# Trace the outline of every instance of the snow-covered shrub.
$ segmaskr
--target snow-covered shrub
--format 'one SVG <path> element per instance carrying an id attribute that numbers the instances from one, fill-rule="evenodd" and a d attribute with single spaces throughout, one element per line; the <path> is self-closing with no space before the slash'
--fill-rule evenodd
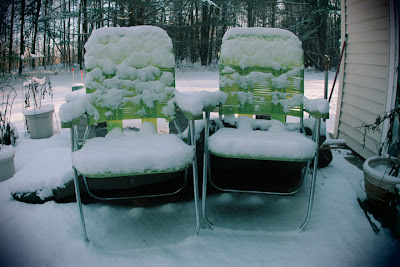
<path id="1" fill-rule="evenodd" d="M 11 85 L 5 85 L 0 88 L 2 95 L 0 113 L 0 151 L 3 145 L 13 145 L 18 137 L 18 133 L 16 128 L 10 121 L 13 102 L 17 95 L 16 91 Z"/>
<path id="2" fill-rule="evenodd" d="M 53 96 L 53 95 L 51 83 L 49 77 L 45 77 L 40 79 L 35 77 L 32 77 L 32 78 L 25 82 L 23 84 L 24 99 L 25 105 L 24 104 L 25 109 L 30 108 L 36 109 L 40 109 L 42 106 L 42 100 L 46 97 L 44 96 L 49 95 L 52 100 Z"/>
<path id="3" fill-rule="evenodd" d="M 371 131 L 375 132 L 376 131 L 381 132 L 381 127 L 386 120 L 389 124 L 389 128 L 383 142 L 379 144 L 379 151 L 378 153 L 380 157 L 386 150 L 391 160 L 387 159 L 391 166 L 391 168 L 388 174 L 396 177 L 400 177 L 400 126 L 400 106 L 395 108 L 378 116 L 373 124 L 363 124 L 360 129 L 364 130 L 364 146 L 365 144 L 365 138 L 368 132 Z"/>
<path id="4" fill-rule="evenodd" d="M 40 79 L 33 76 L 32 78 L 23 83 L 24 105 L 23 115 L 27 116 L 36 115 L 47 113 L 53 111 L 54 111 L 54 105 L 52 104 L 53 98 L 52 86 L 49 77 L 44 77 Z M 46 95 L 49 95 L 51 99 L 51 104 L 42 105 L 43 100 L 44 100 Z M 25 118 L 25 123 L 27 131 L 30 132 L 28 120 Z"/>

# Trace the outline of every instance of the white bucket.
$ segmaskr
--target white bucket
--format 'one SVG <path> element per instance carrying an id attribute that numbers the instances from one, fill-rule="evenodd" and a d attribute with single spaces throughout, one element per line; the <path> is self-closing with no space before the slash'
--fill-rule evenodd
<path id="1" fill-rule="evenodd" d="M 26 120 L 27 118 L 29 130 L 32 139 L 39 139 L 51 137 L 53 134 L 53 116 L 54 110 L 48 112 L 40 114 L 25 115 Z"/>
<path id="2" fill-rule="evenodd" d="M 0 181 L 2 181 L 6 180 L 10 178 L 14 175 L 15 171 L 14 160 L 15 154 L 14 149 L 15 148 L 6 146 L 2 146 L 2 150 L 0 150 L 0 153 L 5 153 L 1 151 L 4 149 L 9 151 L 5 152 L 8 154 L 4 157 L 0 157 Z"/>

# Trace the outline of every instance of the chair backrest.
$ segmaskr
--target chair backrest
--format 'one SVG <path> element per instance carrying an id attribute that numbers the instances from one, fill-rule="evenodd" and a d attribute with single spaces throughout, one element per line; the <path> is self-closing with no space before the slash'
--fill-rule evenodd
<path id="1" fill-rule="evenodd" d="M 303 107 L 295 102 L 296 97 L 304 95 L 304 73 L 302 45 L 297 36 L 287 30 L 272 28 L 232 28 L 225 33 L 221 47 L 220 64 L 220 90 L 229 94 L 227 102 L 220 106 L 220 114 L 242 114 L 269 115 L 273 118 L 285 121 L 287 115 L 303 117 Z"/>
<path id="2" fill-rule="evenodd" d="M 87 72 L 85 81 L 87 94 L 93 94 L 94 110 L 88 124 L 103 122 L 113 122 L 120 128 L 121 124 L 114 122 L 128 119 L 139 119 L 160 118 L 173 119 L 175 115 L 175 108 L 170 100 L 174 97 L 175 85 L 174 68 L 175 64 L 172 41 L 165 31 L 158 27 L 152 26 L 138 26 L 134 27 L 103 28 L 93 31 L 85 46 L 86 51 L 85 58 L 85 65 Z"/>

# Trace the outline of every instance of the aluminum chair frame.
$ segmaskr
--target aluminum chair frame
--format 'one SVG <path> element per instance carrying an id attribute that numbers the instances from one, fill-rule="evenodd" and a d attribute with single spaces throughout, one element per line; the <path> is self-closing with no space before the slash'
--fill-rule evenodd
<path id="1" fill-rule="evenodd" d="M 195 132 L 195 124 L 193 120 L 189 121 L 188 143 L 190 143 L 194 149 L 195 152 L 192 164 L 193 175 L 194 193 L 195 217 L 195 227 L 194 234 L 198 236 L 200 229 L 200 210 L 199 205 L 200 201 L 199 198 L 198 177 L 197 162 Z M 121 200 L 143 198 L 150 198 L 174 195 L 178 193 L 186 186 L 187 182 L 187 174 L 189 166 L 185 172 L 185 177 L 184 182 L 180 188 L 173 192 L 169 192 L 160 194 L 152 194 L 136 196 L 116 197 L 108 197 L 108 198 L 96 196 L 90 189 L 86 175 L 80 174 L 82 177 L 87 191 L 90 196 L 98 200 L 106 201 L 109 200 Z M 79 173 L 74 166 L 73 168 L 74 172 L 74 185 L 76 200 L 78 206 L 78 210 L 80 215 L 81 232 L 85 243 L 90 243 L 87 233 L 84 215 L 79 182 Z M 77 128 L 75 124 L 70 130 L 71 138 L 71 149 L 73 153 L 78 150 Z M 87 137 L 86 133 L 84 137 Z"/>
<path id="2" fill-rule="evenodd" d="M 206 209 L 207 187 L 208 181 L 215 188 L 219 190 L 224 192 L 245 193 L 252 193 L 270 195 L 288 196 L 297 193 L 302 187 L 304 183 L 305 178 L 308 174 L 310 169 L 310 164 L 314 160 L 312 176 L 310 182 L 310 191 L 308 200 L 306 218 L 298 229 L 303 230 L 310 221 L 312 208 L 314 199 L 317 170 L 318 163 L 319 149 L 316 150 L 315 157 L 307 162 L 303 176 L 302 180 L 302 184 L 296 189 L 294 191 L 285 193 L 279 192 L 248 190 L 242 190 L 223 188 L 216 186 L 213 182 L 211 178 L 210 157 L 210 153 L 208 148 L 209 126 L 210 116 L 210 112 L 205 112 L 205 123 L 204 146 L 204 150 L 202 194 L 202 218 L 206 223 L 209 228 L 212 228 L 212 224 L 207 215 Z M 317 118 L 314 125 L 314 129 L 312 138 L 318 145 L 320 141 L 320 134 L 321 118 Z M 305 134 L 303 123 L 301 117 L 301 127 L 304 134 Z"/>

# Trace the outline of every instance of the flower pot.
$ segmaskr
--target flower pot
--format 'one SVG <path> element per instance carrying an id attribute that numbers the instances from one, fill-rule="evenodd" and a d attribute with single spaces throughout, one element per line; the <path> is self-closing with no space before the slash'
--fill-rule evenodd
<path id="1" fill-rule="evenodd" d="M 82 89 L 86 89 L 84 84 L 82 83 L 74 83 L 72 86 L 72 91 L 80 90 Z"/>
<path id="2" fill-rule="evenodd" d="M 4 145 L 0 145 L 1 146 L 0 153 L 0 181 L 2 181 L 6 180 L 10 178 L 14 175 L 15 171 L 14 162 L 15 151 L 13 146 L 9 145 L 9 146 Z"/>
<path id="3" fill-rule="evenodd" d="M 51 137 L 53 134 L 53 118 L 54 108 L 51 104 L 51 106 L 47 106 L 43 108 L 39 109 L 24 111 L 25 118 L 27 119 L 28 124 L 28 128 L 32 139 L 39 139 Z"/>
<path id="4" fill-rule="evenodd" d="M 390 210 L 393 202 L 396 198 L 396 184 L 400 184 L 400 178 L 389 175 L 388 174 L 391 168 L 390 162 L 395 160 L 377 156 L 369 158 L 365 161 L 363 166 L 364 174 L 365 185 L 365 189 L 367 196 L 368 201 L 373 209 L 378 210 L 384 213 Z"/>

